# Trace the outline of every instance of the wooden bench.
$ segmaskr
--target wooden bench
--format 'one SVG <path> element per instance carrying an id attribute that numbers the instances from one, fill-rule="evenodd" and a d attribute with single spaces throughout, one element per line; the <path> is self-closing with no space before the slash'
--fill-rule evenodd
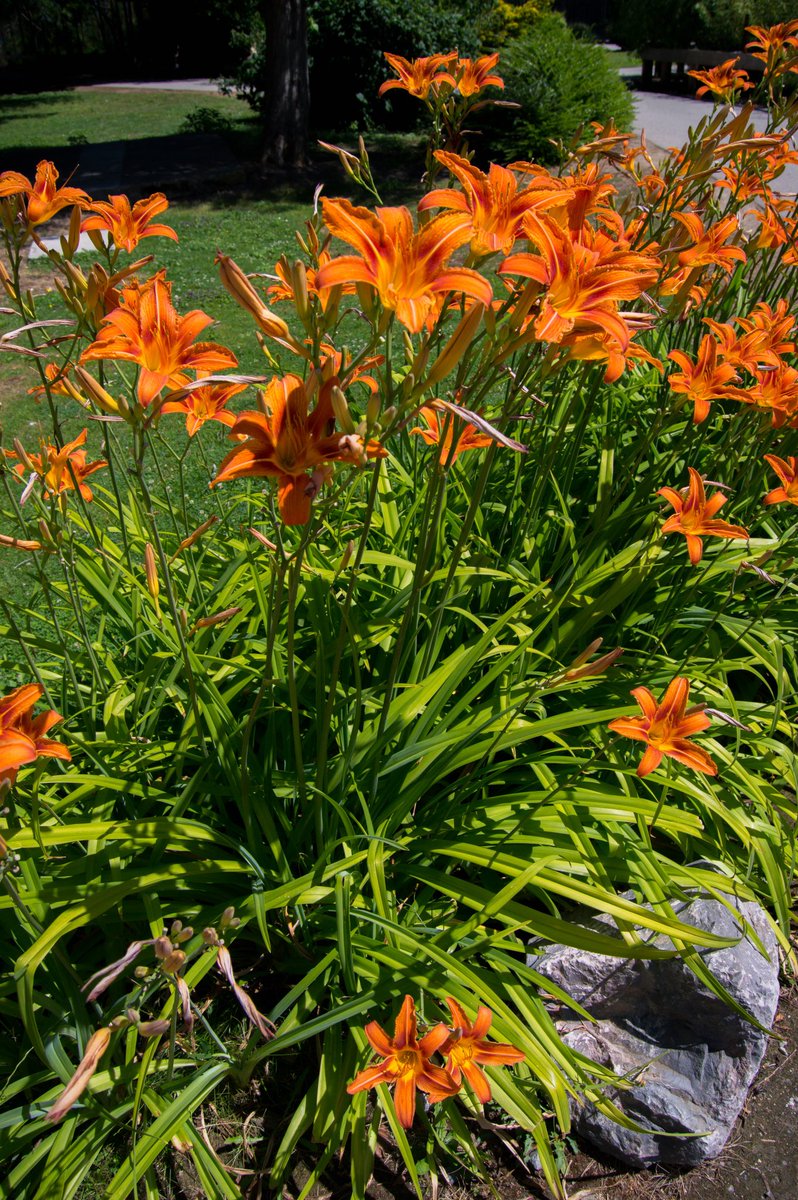
<path id="1" fill-rule="evenodd" d="M 753 74 L 761 74 L 764 66 L 761 60 L 746 52 L 702 50 L 695 48 L 658 48 L 646 47 L 641 51 L 642 67 L 642 81 L 644 86 L 650 86 L 655 80 L 660 83 L 667 83 L 672 77 L 672 67 L 676 65 L 676 80 L 682 80 L 687 69 L 705 69 L 717 66 L 731 58 L 736 59 L 736 66 Z"/>

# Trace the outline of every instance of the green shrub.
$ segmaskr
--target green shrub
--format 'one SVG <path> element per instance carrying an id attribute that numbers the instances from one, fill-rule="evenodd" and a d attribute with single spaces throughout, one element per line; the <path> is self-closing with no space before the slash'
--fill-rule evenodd
<path id="1" fill-rule="evenodd" d="M 555 161 L 558 155 L 553 141 L 567 141 L 583 123 L 593 120 L 605 121 L 613 117 L 620 126 L 629 126 L 632 116 L 631 100 L 621 79 L 607 62 L 601 49 L 578 39 L 558 14 L 550 14 L 542 19 L 529 33 L 506 44 L 503 49 L 500 69 L 506 84 L 504 98 L 522 105 L 520 111 L 500 110 L 485 118 L 489 151 L 492 157 L 534 159 L 540 161 Z"/>
<path id="2" fill-rule="evenodd" d="M 542 16 L 551 10 L 553 0 L 495 0 L 495 3 L 479 25 L 483 47 L 487 50 L 500 49 L 509 40 L 525 35 Z"/>
<path id="3" fill-rule="evenodd" d="M 200 106 L 187 113 L 178 130 L 182 133 L 195 133 L 199 134 L 218 133 L 228 133 L 232 131 L 233 124 L 229 117 L 209 106 Z"/>

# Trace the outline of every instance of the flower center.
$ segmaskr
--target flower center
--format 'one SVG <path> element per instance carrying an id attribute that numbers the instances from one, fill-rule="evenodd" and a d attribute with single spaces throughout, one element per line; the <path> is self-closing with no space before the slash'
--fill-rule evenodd
<path id="1" fill-rule="evenodd" d="M 397 1075 L 404 1077 L 410 1074 L 415 1075 L 419 1073 L 421 1068 L 420 1055 L 417 1050 L 409 1049 L 405 1049 L 397 1052 L 394 1056 L 394 1061 Z"/>

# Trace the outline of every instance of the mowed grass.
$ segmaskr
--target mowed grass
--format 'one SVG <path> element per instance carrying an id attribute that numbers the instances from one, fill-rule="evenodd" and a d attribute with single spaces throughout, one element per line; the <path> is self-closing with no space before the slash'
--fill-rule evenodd
<path id="1" fill-rule="evenodd" d="M 603 48 L 605 56 L 609 65 L 617 69 L 631 67 L 640 67 L 642 62 L 641 58 L 636 52 L 623 50 L 614 51 Z"/>
<path id="2" fill-rule="evenodd" d="M 180 242 L 157 238 L 147 239 L 134 254 L 153 253 L 155 261 L 147 270 L 163 267 L 173 286 L 172 297 L 179 314 L 198 308 L 215 319 L 202 339 L 222 343 L 237 353 L 240 373 L 270 376 L 277 368 L 267 360 L 256 341 L 256 324 L 224 291 L 214 259 L 218 249 L 231 256 L 248 272 L 272 273 L 276 259 L 284 252 L 293 257 L 298 253 L 294 232 L 313 211 L 310 204 L 256 200 L 237 203 L 176 204 L 161 219 L 176 230 Z M 35 447 L 41 437 L 51 437 L 50 419 L 46 404 L 26 392 L 39 381 L 34 360 L 7 353 L 0 358 L 0 418 L 3 442 L 7 447 L 16 436 Z M 66 398 L 58 398 L 59 413 L 67 433 L 79 432 L 86 423 L 85 414 Z M 37 313 L 43 319 L 69 316 L 58 293 L 51 290 L 37 299 Z M 161 428 L 177 449 L 185 441 L 184 421 L 173 415 L 161 419 Z M 224 427 L 213 422 L 198 435 L 213 444 L 216 453 L 226 447 Z M 31 279 L 41 278 L 41 287 L 48 286 L 53 272 L 42 258 L 31 263 Z M 255 396 L 252 389 L 233 402 L 235 408 L 254 406 Z M 281 370 L 292 368 L 292 355 L 274 353 Z M 75 263 L 86 271 L 91 266 L 92 254 L 77 254 Z M 13 328 L 13 318 L 2 316 L 2 329 Z"/>
<path id="3" fill-rule="evenodd" d="M 134 89 L 75 89 L 66 91 L 0 96 L 0 153 L 3 169 L 14 169 L 13 152 L 38 147 L 49 150 L 85 143 L 94 144 L 122 140 L 172 136 L 180 133 L 184 120 L 199 108 L 207 108 L 230 122 L 234 134 L 240 136 L 253 132 L 257 122 L 251 110 L 245 102 L 237 98 L 199 92 L 145 91 Z"/>

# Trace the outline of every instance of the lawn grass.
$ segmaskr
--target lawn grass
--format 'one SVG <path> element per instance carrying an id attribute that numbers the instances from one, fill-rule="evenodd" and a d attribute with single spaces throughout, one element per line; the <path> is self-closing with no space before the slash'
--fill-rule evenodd
<path id="1" fill-rule="evenodd" d="M 0 151 L 3 169 L 15 169 L 13 154 L 22 150 L 39 147 L 50 150 L 82 144 L 178 135 L 185 119 L 199 108 L 207 108 L 230 121 L 234 135 L 250 134 L 257 122 L 250 108 L 240 99 L 215 94 L 163 91 L 73 89 L 66 91 L 0 96 Z"/>
<path id="2" fill-rule="evenodd" d="M 602 48 L 609 65 L 617 69 L 629 67 L 640 67 L 642 62 L 641 58 L 636 52 L 623 50 L 613 51 Z"/>

